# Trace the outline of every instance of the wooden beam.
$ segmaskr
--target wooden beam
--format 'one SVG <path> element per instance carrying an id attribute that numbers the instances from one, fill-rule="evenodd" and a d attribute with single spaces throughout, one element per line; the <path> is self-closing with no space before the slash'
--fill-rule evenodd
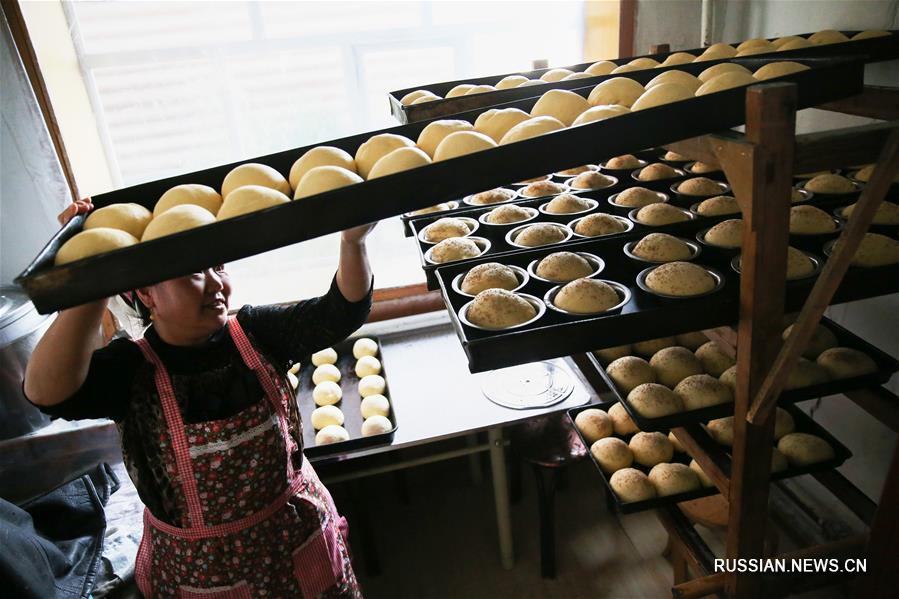
<path id="1" fill-rule="evenodd" d="M 793 166 L 793 173 L 811 172 L 849 165 L 870 163 L 876 160 L 892 132 L 899 129 L 899 120 L 886 123 L 878 123 L 862 126 L 813 133 L 797 136 L 796 141 L 796 154 Z"/>
<path id="2" fill-rule="evenodd" d="M 705 473 L 713 482 L 725 499 L 729 497 L 730 487 L 730 481 L 729 460 L 719 446 L 706 434 L 702 432 L 698 425 L 694 424 L 687 428 L 681 426 L 671 430 L 689 455 L 695 459 Z"/>
<path id="3" fill-rule="evenodd" d="M 823 104 L 816 107 L 820 109 L 882 120 L 894 120 L 899 119 L 899 88 L 866 85 L 861 94 Z"/>
<path id="4" fill-rule="evenodd" d="M 672 597 L 676 599 L 697 599 L 717 594 L 723 590 L 726 577 L 724 573 L 717 573 L 694 579 L 687 582 L 675 585 L 672 589 Z"/>
<path id="5" fill-rule="evenodd" d="M 877 505 L 866 495 L 837 470 L 827 470 L 811 474 L 815 479 L 825 487 L 864 523 L 869 526 L 873 520 Z"/>
<path id="6" fill-rule="evenodd" d="M 636 0 L 620 0 L 619 27 L 619 40 L 618 57 L 632 57 L 635 53 L 635 31 L 637 4 Z"/>
<path id="7" fill-rule="evenodd" d="M 736 358 L 737 333 L 733 327 L 720 327 L 713 329 L 709 329 L 702 331 L 711 341 L 715 341 L 728 356 L 732 358 Z"/>
<path id="8" fill-rule="evenodd" d="M 383 300 L 373 303 L 367 322 L 376 322 L 418 314 L 444 310 L 446 307 L 439 292 L 434 291 L 426 294 L 409 296 Z"/>
<path id="9" fill-rule="evenodd" d="M 656 44 L 651 45 L 650 50 L 650 54 L 665 54 L 670 53 L 670 45 L 666 43 Z"/>
<path id="10" fill-rule="evenodd" d="M 714 562 L 715 556 L 687 518 L 676 506 L 667 506 L 656 510 L 657 517 L 668 533 L 673 547 L 687 562 L 690 567 L 700 576 L 704 576 L 711 572 Z"/>
<path id="11" fill-rule="evenodd" d="M 895 447 L 885 484 L 870 529 L 870 534 L 866 548 L 867 564 L 867 573 L 860 577 L 853 591 L 853 596 L 857 599 L 883 599 L 896 596 L 896 592 L 899 587 L 899 570 L 896 566 L 896 557 L 899 553 L 899 486 L 899 442 Z"/>
<path id="12" fill-rule="evenodd" d="M 875 418 L 895 432 L 899 432 L 899 397 L 884 387 L 871 388 L 845 392 L 846 396 Z"/>

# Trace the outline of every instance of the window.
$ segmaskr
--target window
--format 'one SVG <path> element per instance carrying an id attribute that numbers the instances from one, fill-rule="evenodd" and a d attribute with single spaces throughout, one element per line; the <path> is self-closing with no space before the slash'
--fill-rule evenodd
<path id="1" fill-rule="evenodd" d="M 532 59 L 545 58 L 557 66 L 581 61 L 583 40 L 583 2 L 82 2 L 27 2 L 22 5 L 81 190 L 89 194 L 393 125 L 385 95 L 389 90 L 438 81 L 529 69 Z M 336 265 L 338 244 L 336 234 L 230 264 L 238 302 L 264 303 L 290 300 L 324 291 Z M 391 219 L 378 226 L 369 244 L 379 288 L 420 282 L 424 279 L 413 242 L 403 237 L 399 219 Z"/>

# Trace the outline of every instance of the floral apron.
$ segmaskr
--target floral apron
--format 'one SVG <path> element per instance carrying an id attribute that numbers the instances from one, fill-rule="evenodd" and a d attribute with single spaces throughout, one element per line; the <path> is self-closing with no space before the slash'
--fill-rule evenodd
<path id="1" fill-rule="evenodd" d="M 155 366 L 155 381 L 167 426 L 159 435 L 168 473 L 187 526 L 180 528 L 163 522 L 144 510 L 144 533 L 137 557 L 135 576 L 139 589 L 146 597 L 163 597 L 240 599 L 254 597 L 362 597 L 351 565 L 346 543 L 346 522 L 338 513 L 331 497 L 304 456 L 299 472 L 295 471 L 291 455 L 299 449 L 288 428 L 289 403 L 295 399 L 283 379 L 252 346 L 235 317 L 229 320 L 229 332 L 245 363 L 257 376 L 267 398 L 231 417 L 187 425 L 182 420 L 168 372 L 145 338 L 136 341 L 147 360 Z"/>

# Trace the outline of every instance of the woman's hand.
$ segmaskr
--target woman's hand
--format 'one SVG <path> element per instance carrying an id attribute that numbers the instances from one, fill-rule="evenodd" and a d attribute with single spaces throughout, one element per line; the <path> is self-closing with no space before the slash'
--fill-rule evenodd
<path id="1" fill-rule="evenodd" d="M 350 243 L 361 244 L 375 227 L 377 222 L 355 227 L 342 232 L 342 241 Z"/>
<path id="2" fill-rule="evenodd" d="M 58 215 L 57 219 L 62 226 L 66 225 L 74 217 L 79 214 L 85 214 L 94 208 L 90 198 L 85 199 L 76 201 L 68 206 Z"/>
<path id="3" fill-rule="evenodd" d="M 342 295 L 350 302 L 358 302 L 367 296 L 371 286 L 372 276 L 365 243 L 365 239 L 378 223 L 371 223 L 346 230 L 342 232 L 340 248 L 340 258 L 336 278 L 338 287 Z"/>

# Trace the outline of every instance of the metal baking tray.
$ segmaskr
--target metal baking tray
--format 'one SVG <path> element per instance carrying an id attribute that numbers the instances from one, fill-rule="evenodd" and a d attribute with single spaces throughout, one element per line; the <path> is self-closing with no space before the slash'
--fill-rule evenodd
<path id="1" fill-rule="evenodd" d="M 82 229 L 84 217 L 75 217 L 54 236 L 17 280 L 41 313 L 48 313 L 196 271 L 217 264 L 238 259 L 506 184 L 633 151 L 736 126 L 745 120 L 745 88 L 736 88 L 548 134 L 513 144 L 428 165 L 365 182 L 64 265 L 55 268 L 52 263 L 59 246 Z M 798 108 L 807 107 L 860 93 L 863 83 L 863 62 L 860 58 L 803 60 L 814 68 L 770 81 L 797 82 Z M 181 183 L 198 183 L 218 187 L 226 173 L 244 161 L 130 187 L 94 197 L 94 204 L 100 207 L 119 202 L 136 202 L 151 208 L 164 191 Z M 390 132 L 416 139 L 427 121 L 325 142 L 352 153 L 373 134 Z M 286 175 L 295 160 L 314 145 L 251 159 L 270 166 Z M 529 110 L 537 100 L 533 98 L 507 105 Z M 656 73 L 637 71 L 632 78 L 645 82 Z M 762 59 L 739 60 L 752 68 L 765 63 Z M 472 121 L 483 111 L 479 110 L 458 115 Z M 577 91 L 587 97 L 591 86 Z M 700 63 L 691 66 L 694 71 L 704 66 Z"/>
<path id="2" fill-rule="evenodd" d="M 781 404 L 798 402 L 883 384 L 889 380 L 893 373 L 899 371 L 899 362 L 888 354 L 829 319 L 823 318 L 821 323 L 835 334 L 841 346 L 856 349 L 865 353 L 874 360 L 878 368 L 876 372 L 865 375 L 830 381 L 820 384 L 783 391 L 778 399 Z M 623 405 L 633 420 L 644 431 L 668 430 L 671 428 L 733 415 L 734 405 L 729 403 L 679 413 L 659 418 L 648 418 L 641 416 L 607 374 L 593 353 L 589 352 L 588 357 L 605 383 Z"/>
<path id="3" fill-rule="evenodd" d="M 354 371 L 356 361 L 352 351 L 354 342 L 360 337 L 349 338 L 331 347 L 339 354 L 336 364 L 341 373 L 340 385 L 343 393 L 342 400 L 336 405 L 343 411 L 345 418 L 344 427 L 350 435 L 349 441 L 319 446 L 315 444 L 316 431 L 311 425 L 311 413 L 317 407 L 312 398 L 313 385 L 312 375 L 316 367 L 310 363 L 302 366 L 298 374 L 299 384 L 296 395 L 299 410 L 303 425 L 304 452 L 307 457 L 324 457 L 340 455 L 361 449 L 391 443 L 398 425 L 393 401 L 389 391 L 389 379 L 381 350 L 382 344 L 377 336 L 367 336 L 378 343 L 379 351 L 377 356 L 381 363 L 381 375 L 387 383 L 384 394 L 390 402 L 390 411 L 388 418 L 393 424 L 393 429 L 386 433 L 365 437 L 361 435 L 362 418 L 360 408 L 362 399 L 358 391 L 359 378 Z"/>
<path id="4" fill-rule="evenodd" d="M 615 238 L 597 238 L 511 253 L 493 260 L 527 269 L 529 263 L 561 249 L 592 254 L 604 259 L 605 268 L 597 277 L 626 285 L 631 293 L 631 299 L 615 312 L 602 315 L 575 317 L 548 310 L 543 317 L 527 325 L 507 330 L 487 331 L 464 325 L 457 312 L 471 299 L 452 289 L 452 279 L 490 258 L 475 259 L 465 264 L 441 266 L 435 272 L 454 327 L 469 361 L 469 370 L 477 372 L 650 339 L 732 324 L 738 320 L 740 276 L 730 265 L 735 252 L 704 246 L 694 262 L 716 270 L 723 279 L 723 288 L 708 295 L 685 299 L 667 299 L 646 292 L 636 284 L 637 275 L 650 265 L 625 256 L 623 248 L 634 236 L 619 236 Z M 875 268 L 850 268 L 834 298 L 833 303 L 851 301 L 899 291 L 899 264 Z M 785 308 L 788 312 L 800 309 L 817 279 L 811 277 L 787 283 Z M 823 259 L 825 246 L 833 234 L 789 239 L 792 245 Z M 713 220 L 683 222 L 659 229 L 690 241 Z M 554 286 L 532 277 L 520 292 L 541 298 Z"/>
<path id="5" fill-rule="evenodd" d="M 459 84 L 494 85 L 506 76 L 521 75 L 533 79 L 539 79 L 542 74 L 554 68 L 566 68 L 575 72 L 582 72 L 596 61 L 562 67 L 557 67 L 422 85 L 389 92 L 388 98 L 391 114 L 401 123 L 412 123 L 535 96 L 539 96 L 551 89 L 575 89 L 587 85 L 594 86 L 609 78 L 625 75 L 629 77 L 641 71 L 579 79 L 489 92 L 468 96 L 437 100 L 416 105 L 403 106 L 400 101 L 408 93 L 421 89 L 427 89 L 443 98 L 448 91 Z M 794 60 L 798 57 L 829 57 L 853 54 L 864 57 L 865 62 L 875 62 L 899 58 L 899 30 L 892 30 L 893 36 L 850 42 L 824 45 L 788 51 L 754 55 L 750 58 L 762 58 L 768 61 Z M 657 54 L 640 55 L 660 61 L 676 52 L 686 52 L 697 55 L 703 52 L 705 47 Z M 639 57 L 608 59 L 620 66 Z M 733 59 L 698 62 L 704 68 Z M 656 75 L 669 67 L 645 69 L 641 72 Z M 695 63 L 671 67 L 682 69 Z M 850 37 L 858 31 L 843 31 Z M 807 38 L 810 33 L 797 34 Z"/>

